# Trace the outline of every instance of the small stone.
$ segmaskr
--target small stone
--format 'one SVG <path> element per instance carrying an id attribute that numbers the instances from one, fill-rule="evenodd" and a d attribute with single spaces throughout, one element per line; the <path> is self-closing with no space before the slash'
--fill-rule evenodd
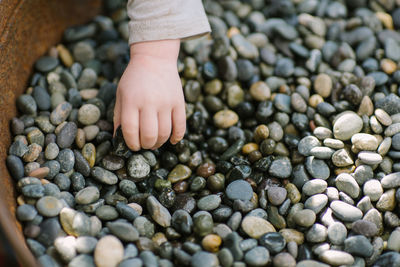
<path id="1" fill-rule="evenodd" d="M 43 56 L 37 60 L 35 64 L 35 67 L 38 71 L 43 72 L 48 72 L 52 70 L 58 66 L 59 64 L 59 60 L 56 58 L 49 56 Z"/>
<path id="2" fill-rule="evenodd" d="M 96 123 L 100 118 L 101 114 L 100 109 L 96 106 L 92 104 L 84 104 L 86 105 L 82 105 L 78 112 L 78 120 L 81 124 L 86 125 L 91 125 Z"/>
<path id="3" fill-rule="evenodd" d="M 293 218 L 297 225 L 299 225 L 305 227 L 309 227 L 313 225 L 316 219 L 316 215 L 314 211 L 307 209 L 303 209 L 305 210 L 301 210 L 295 213 Z"/>
<path id="4" fill-rule="evenodd" d="M 192 173 L 191 169 L 187 166 L 182 164 L 179 164 L 169 173 L 168 178 L 168 179 L 171 183 L 175 183 L 186 179 L 189 178 Z"/>
<path id="5" fill-rule="evenodd" d="M 36 217 L 37 213 L 37 211 L 34 206 L 28 204 L 24 204 L 19 206 L 18 206 L 16 211 L 16 215 L 19 221 L 31 221 Z"/>
<path id="6" fill-rule="evenodd" d="M 326 190 L 327 186 L 327 182 L 325 180 L 319 179 L 314 179 L 305 183 L 302 188 L 302 192 L 306 195 L 308 196 L 312 196 L 317 194 L 322 193 Z"/>
<path id="7" fill-rule="evenodd" d="M 381 155 L 377 153 L 369 151 L 363 151 L 358 154 L 358 157 L 362 163 L 370 165 L 378 164 L 382 162 L 383 159 Z"/>
<path id="8" fill-rule="evenodd" d="M 357 236 L 352 236 L 347 238 L 344 243 L 344 250 L 349 253 L 356 256 L 366 257 L 370 257 L 372 255 L 373 251 L 374 250 L 372 245 L 368 239 L 365 236 L 361 235 L 355 235 Z"/>
<path id="9" fill-rule="evenodd" d="M 387 112 L 390 115 L 392 115 L 400 112 L 400 97 L 394 94 L 390 94 L 385 97 L 378 100 L 375 104 L 376 108 L 380 108 Z"/>
<path id="10" fill-rule="evenodd" d="M 265 247 L 259 246 L 257 246 L 251 249 L 252 250 L 247 251 L 244 257 L 245 262 L 251 266 L 264 266 L 269 262 L 270 258 L 269 252 Z"/>
<path id="11" fill-rule="evenodd" d="M 65 101 L 61 103 L 57 105 L 57 106 L 52 112 L 50 115 L 50 122 L 54 125 L 58 125 L 65 121 L 66 121 L 72 110 L 72 106 L 69 102 L 65 102 Z"/>
<path id="12" fill-rule="evenodd" d="M 77 212 L 77 211 L 70 208 L 63 208 L 60 213 L 60 222 L 65 232 L 70 235 L 76 236 L 89 235 L 90 231 L 91 223 L 89 218 L 85 213 L 81 212 Z"/>
<path id="13" fill-rule="evenodd" d="M 310 156 L 310 151 L 311 153 L 312 148 L 320 146 L 320 142 L 316 137 L 312 136 L 308 136 L 301 139 L 298 145 L 298 149 L 299 153 L 305 156 Z"/>
<path id="14" fill-rule="evenodd" d="M 36 206 L 37 209 L 40 214 L 47 217 L 53 217 L 58 215 L 63 207 L 63 205 L 61 201 L 56 198 L 52 196 L 44 196 L 37 201 Z"/>
<path id="15" fill-rule="evenodd" d="M 200 198 L 197 203 L 197 207 L 201 210 L 203 210 L 210 211 L 215 209 L 220 205 L 221 201 L 221 200 L 220 196 L 212 194 L 207 196 Z"/>
<path id="16" fill-rule="evenodd" d="M 241 224 L 243 231 L 251 237 L 254 238 L 258 239 L 260 237 L 264 234 L 270 232 L 276 232 L 276 231 L 272 224 L 269 222 L 261 218 L 252 216 L 248 216 L 243 219 L 243 220 Z"/>
<path id="17" fill-rule="evenodd" d="M 273 161 L 269 169 L 269 174 L 275 177 L 280 178 L 287 178 L 291 175 L 292 171 L 292 166 L 290 160 L 286 157 L 280 157 L 282 158 L 278 158 Z"/>
<path id="18" fill-rule="evenodd" d="M 356 133 L 358 134 L 354 134 L 351 138 L 351 141 L 352 143 L 355 147 L 356 148 L 360 150 L 368 150 L 375 151 L 378 147 L 379 143 L 376 137 L 372 135 L 363 133 Z"/>
<path id="19" fill-rule="evenodd" d="M 133 242 L 138 240 L 139 238 L 139 233 L 135 227 L 130 223 L 128 223 L 120 221 L 115 221 L 113 222 L 109 222 L 106 224 L 111 233 L 117 237 L 122 241 L 127 242 Z"/>
<path id="20" fill-rule="evenodd" d="M 272 205 L 278 206 L 283 203 L 284 200 L 286 199 L 287 193 L 286 189 L 285 189 L 281 187 L 272 187 L 267 190 L 268 199 Z"/>
<path id="21" fill-rule="evenodd" d="M 320 259 L 324 262 L 328 264 L 336 266 L 343 265 L 351 265 L 354 263 L 354 259 L 352 255 L 348 253 L 342 251 L 334 250 L 326 250 L 320 255 Z"/>
<path id="22" fill-rule="evenodd" d="M 24 174 L 24 166 L 22 160 L 18 157 L 13 155 L 9 155 L 8 157 L 7 155 L 6 162 L 7 168 L 11 175 L 15 180 L 19 180 L 19 179 L 23 178 Z"/>
<path id="23" fill-rule="evenodd" d="M 389 189 L 383 193 L 376 204 L 376 208 L 381 211 L 392 211 L 395 207 L 396 205 L 395 192 L 396 194 L 395 189 Z"/>
<path id="24" fill-rule="evenodd" d="M 105 221 L 109 221 L 117 219 L 119 214 L 118 213 L 116 209 L 112 206 L 108 205 L 103 205 L 99 207 L 95 210 L 95 212 L 96 216 L 100 219 Z"/>
<path id="25" fill-rule="evenodd" d="M 94 259 L 96 266 L 103 267 L 117 267 L 118 263 L 122 261 L 124 253 L 124 248 L 121 242 L 115 237 L 111 235 L 106 235 L 99 240 L 96 246 L 94 253 Z"/>
<path id="26" fill-rule="evenodd" d="M 234 112 L 230 110 L 221 110 L 216 113 L 213 118 L 214 118 L 214 123 L 216 127 L 221 128 L 228 128 L 236 124 L 237 123 L 239 118 L 237 114 Z"/>
<path id="27" fill-rule="evenodd" d="M 326 205 L 328 202 L 328 197 L 324 194 L 317 194 L 310 197 L 305 201 L 304 206 L 305 208 L 313 210 L 316 214 L 317 214 L 322 211 L 322 210 Z"/>
<path id="28" fill-rule="evenodd" d="M 353 206 L 342 201 L 334 201 L 332 202 L 331 202 L 330 206 L 333 211 L 334 215 L 338 217 L 341 220 L 348 222 L 353 222 L 361 218 L 363 214 L 362 213 L 359 209 Z"/>
<path id="29" fill-rule="evenodd" d="M 253 190 L 248 182 L 241 180 L 236 180 L 231 183 L 226 187 L 226 191 L 225 191 L 228 198 L 232 200 L 238 199 L 245 200 L 250 200 L 253 196 Z"/>
<path id="30" fill-rule="evenodd" d="M 327 230 L 327 234 L 329 239 L 332 244 L 337 245 L 342 245 L 347 235 L 347 230 L 345 226 L 340 222 L 332 222 L 334 223 L 330 224 Z"/>
<path id="31" fill-rule="evenodd" d="M 299 245 L 303 244 L 304 242 L 304 234 L 294 229 L 287 228 L 279 231 L 279 233 L 283 236 L 287 243 L 294 241 L 295 242 Z"/>
<path id="32" fill-rule="evenodd" d="M 388 240 L 387 243 L 387 247 L 390 251 L 391 250 L 398 252 L 400 251 L 400 231 L 398 230 L 394 230 L 390 235 Z"/>
<path id="33" fill-rule="evenodd" d="M 220 236 L 213 234 L 209 234 L 203 238 L 202 243 L 203 248 L 208 251 L 214 253 L 219 251 L 219 248 L 222 242 L 222 240 Z"/>
<path id="34" fill-rule="evenodd" d="M 65 124 L 65 125 L 57 135 L 57 144 L 61 149 L 70 147 L 73 143 L 76 137 L 77 131 L 77 127 L 75 123 L 73 122 L 69 122 Z"/>
<path id="35" fill-rule="evenodd" d="M 382 178 L 380 182 L 383 188 L 387 189 L 390 188 L 396 188 L 400 186 L 400 172 L 396 172 L 387 175 Z"/>
<path id="36" fill-rule="evenodd" d="M 357 198 L 360 194 L 360 190 L 359 186 L 354 178 L 350 175 L 346 173 L 342 173 L 336 177 L 335 182 L 336 188 L 340 191 L 344 192 L 353 198 Z"/>
<path id="37" fill-rule="evenodd" d="M 78 192 L 77 193 L 75 196 L 75 200 L 77 204 L 83 204 L 81 205 L 90 204 L 96 202 L 99 198 L 100 197 L 100 193 L 98 188 L 94 186 L 91 186 L 84 188 Z"/>
<path id="38" fill-rule="evenodd" d="M 91 173 L 92 176 L 98 181 L 105 184 L 110 185 L 116 184 L 118 181 L 118 177 L 113 173 L 100 167 L 96 166 L 97 167 L 92 168 Z"/>
<path id="39" fill-rule="evenodd" d="M 76 241 L 75 237 L 71 236 L 68 236 L 64 237 L 59 237 L 55 240 L 54 245 L 55 248 L 63 261 L 68 262 L 72 260 L 76 255 Z"/>
<path id="40" fill-rule="evenodd" d="M 360 132 L 363 126 L 363 124 L 362 120 L 356 113 L 348 111 L 340 115 L 338 115 L 338 117 L 335 121 L 333 127 L 334 137 L 340 140 L 348 140 L 355 134 Z"/>
<path id="41" fill-rule="evenodd" d="M 380 198 L 383 193 L 383 189 L 381 184 L 378 180 L 372 179 L 370 180 L 365 182 L 364 186 L 363 184 L 363 189 L 364 195 L 369 196 L 369 197 L 371 200 L 372 201 L 376 201 Z"/>
<path id="42" fill-rule="evenodd" d="M 218 267 L 219 265 L 219 261 L 217 256 L 211 253 L 202 251 L 198 251 L 191 257 L 191 261 L 190 262 L 191 266 L 196 267 L 210 266 L 211 267 Z"/>
<path id="43" fill-rule="evenodd" d="M 251 85 L 249 92 L 253 99 L 257 101 L 265 101 L 271 98 L 271 91 L 267 84 L 266 83 L 262 81 L 259 81 Z"/>
<path id="44" fill-rule="evenodd" d="M 378 230 L 377 226 L 373 223 L 369 221 L 363 220 L 358 220 L 352 224 L 352 231 L 356 232 L 355 233 L 363 235 L 367 237 L 371 237 L 375 236 L 378 232 Z"/>
<path id="45" fill-rule="evenodd" d="M 353 164 L 354 162 L 346 149 L 340 149 L 333 153 L 332 157 L 332 161 L 335 166 L 340 167 L 345 167 Z"/>
<path id="46" fill-rule="evenodd" d="M 39 145 L 35 143 L 28 145 L 28 150 L 24 155 L 23 157 L 22 157 L 25 162 L 32 162 L 36 161 L 42 151 L 42 146 Z"/>
<path id="47" fill-rule="evenodd" d="M 322 73 L 316 77 L 316 78 L 314 82 L 314 90 L 321 96 L 325 98 L 329 96 L 331 94 L 332 88 L 332 81 L 329 75 Z"/>
<path id="48" fill-rule="evenodd" d="M 168 210 L 163 206 L 161 204 L 154 196 L 149 196 L 151 197 L 148 197 L 146 202 L 149 213 L 152 216 L 153 220 L 163 227 L 169 227 L 171 224 L 171 216 Z"/>
<path id="49" fill-rule="evenodd" d="M 382 69 L 386 74 L 390 75 L 394 73 L 397 69 L 397 65 L 393 60 L 385 58 L 386 59 L 382 59 L 380 64 Z"/>
<path id="50" fill-rule="evenodd" d="M 97 75 L 95 71 L 93 69 L 89 68 L 84 68 L 78 80 L 78 84 L 77 82 L 78 88 L 79 90 L 83 89 L 90 88 L 94 87 L 97 79 Z"/>
<path id="51" fill-rule="evenodd" d="M 328 166 L 323 160 L 317 159 L 313 156 L 309 156 L 306 160 L 306 168 L 307 170 L 311 175 L 312 176 L 317 179 L 322 179 L 324 180 L 329 178 L 330 174 L 330 170 Z"/>

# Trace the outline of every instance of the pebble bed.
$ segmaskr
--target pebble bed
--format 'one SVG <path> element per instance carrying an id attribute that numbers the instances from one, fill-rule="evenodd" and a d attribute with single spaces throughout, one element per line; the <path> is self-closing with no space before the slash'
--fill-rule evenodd
<path id="1" fill-rule="evenodd" d="M 124 1 L 109 0 L 104 2 L 107 16 L 98 16 L 88 24 L 67 29 L 63 41 L 38 60 L 29 87 L 16 103 L 21 115 L 11 120 L 12 143 L 6 161 L 18 192 L 16 215 L 22 225 L 28 246 L 43 266 L 85 267 L 90 266 L 267 266 L 288 267 L 359 266 L 400 266 L 400 222 L 399 213 L 400 191 L 400 0 L 356 0 L 340 1 L 295 0 L 203 1 L 213 30 L 211 35 L 183 43 L 178 65 L 186 101 L 187 131 L 184 139 L 174 146 L 167 144 L 155 151 L 132 152 L 126 147 L 120 129 L 114 139 L 112 121 L 116 87 L 128 61 L 128 21 Z"/>

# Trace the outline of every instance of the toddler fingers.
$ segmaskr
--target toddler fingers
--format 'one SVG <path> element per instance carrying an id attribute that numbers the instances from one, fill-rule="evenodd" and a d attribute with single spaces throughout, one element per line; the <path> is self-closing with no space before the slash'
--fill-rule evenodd
<path id="1" fill-rule="evenodd" d="M 154 147 L 157 141 L 158 133 L 158 122 L 157 111 L 148 108 L 146 109 L 142 109 L 140 112 L 140 141 L 141 147 L 145 149 L 149 149 Z"/>
<path id="2" fill-rule="evenodd" d="M 121 123 L 121 103 L 119 90 L 117 90 L 116 99 L 114 108 L 113 119 L 114 130 L 113 134 L 115 137 L 115 133 L 118 127 Z"/>
<path id="3" fill-rule="evenodd" d="M 173 109 L 172 114 L 172 123 L 173 129 L 171 139 L 170 139 L 172 144 L 175 144 L 183 138 L 185 133 L 186 127 L 185 104 L 181 104 L 183 105 L 179 105 Z"/>
<path id="4" fill-rule="evenodd" d="M 124 138 L 126 143 L 129 148 L 135 151 L 139 151 L 140 150 L 139 129 L 139 111 L 136 109 L 127 109 L 125 110 L 121 109 L 121 116 L 122 130 Z"/>
<path id="5" fill-rule="evenodd" d="M 168 110 L 166 111 L 162 111 L 158 113 L 158 139 L 156 145 L 152 148 L 155 149 L 161 146 L 167 141 L 171 134 L 171 112 L 172 111 Z"/>

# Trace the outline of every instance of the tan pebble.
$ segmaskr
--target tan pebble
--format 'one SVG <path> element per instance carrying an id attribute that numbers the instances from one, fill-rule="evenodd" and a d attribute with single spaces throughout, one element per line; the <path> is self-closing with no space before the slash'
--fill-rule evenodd
<path id="1" fill-rule="evenodd" d="M 369 96 L 368 97 L 367 95 L 363 97 L 358 110 L 357 113 L 357 114 L 361 116 L 364 115 L 370 116 L 373 114 L 374 110 L 374 106 L 372 101 Z"/>
<path id="2" fill-rule="evenodd" d="M 96 150 L 95 146 L 91 143 L 86 143 L 82 149 L 82 154 L 84 158 L 88 161 L 89 165 L 92 168 L 94 166 L 96 157 Z"/>
<path id="3" fill-rule="evenodd" d="M 119 239 L 114 236 L 110 235 L 106 235 L 100 239 L 97 243 L 94 253 L 94 259 L 96 266 L 101 267 L 115 267 L 122 261 L 124 253 L 124 249 L 123 245 Z"/>
<path id="4" fill-rule="evenodd" d="M 268 138 L 269 136 L 269 128 L 264 124 L 259 124 L 254 131 L 254 138 L 257 143 L 259 143 L 264 140 Z"/>
<path id="5" fill-rule="evenodd" d="M 36 169 L 32 171 L 28 174 L 28 176 L 33 177 L 39 178 L 39 179 L 43 178 L 47 176 L 50 170 L 48 167 L 43 167 Z"/>
<path id="6" fill-rule="evenodd" d="M 209 234 L 203 238 L 202 243 L 203 248 L 207 251 L 214 253 L 219 251 L 219 248 L 222 242 L 222 240 L 220 236 L 213 234 Z"/>
<path id="7" fill-rule="evenodd" d="M 69 51 L 66 47 L 61 44 L 60 44 L 58 45 L 57 46 L 57 50 L 60 58 L 62 62 L 66 67 L 70 67 L 73 64 L 74 60 L 71 53 Z"/>
<path id="8" fill-rule="evenodd" d="M 259 81 L 251 85 L 250 90 L 250 94 L 254 100 L 259 101 L 263 101 L 268 100 L 271 96 L 271 91 L 267 84 L 263 81 Z"/>
<path id="9" fill-rule="evenodd" d="M 286 243 L 288 243 L 292 241 L 296 242 L 299 246 L 300 245 L 304 243 L 304 235 L 303 233 L 296 230 L 294 229 L 286 228 L 279 231 L 279 233 L 283 236 L 286 241 Z"/>
<path id="10" fill-rule="evenodd" d="M 254 151 L 258 150 L 258 144 L 254 143 L 248 143 L 244 145 L 242 149 L 242 153 L 245 155 L 247 155 Z"/>
<path id="11" fill-rule="evenodd" d="M 23 195 L 19 195 L 17 198 L 17 203 L 18 205 L 22 205 L 26 204 L 25 200 Z"/>
<path id="12" fill-rule="evenodd" d="M 314 89 L 318 94 L 324 98 L 328 97 L 331 93 L 332 89 L 332 80 L 329 75 L 322 73 L 316 77 L 316 78 L 314 82 Z"/>
<path id="13" fill-rule="evenodd" d="M 234 125 L 238 122 L 239 118 L 237 114 L 234 111 L 230 110 L 221 110 L 214 115 L 214 124 L 219 128 L 228 128 Z"/>
<path id="14" fill-rule="evenodd" d="M 88 100 L 96 97 L 98 93 L 98 89 L 82 89 L 84 90 L 80 90 L 79 92 L 83 100 Z"/>
<path id="15" fill-rule="evenodd" d="M 310 96 L 309 101 L 308 101 L 310 106 L 314 108 L 316 108 L 319 103 L 324 102 L 324 101 L 321 95 L 317 94 L 313 94 L 315 95 Z"/>
<path id="16" fill-rule="evenodd" d="M 384 72 L 389 75 L 393 73 L 397 70 L 397 66 L 395 62 L 390 59 L 382 59 L 381 62 L 381 67 Z"/>
<path id="17" fill-rule="evenodd" d="M 384 27 L 388 29 L 393 30 L 394 26 L 393 24 L 393 20 L 391 15 L 387 13 L 380 11 L 375 13 L 376 17 L 381 21 Z"/>
<path id="18" fill-rule="evenodd" d="M 382 109 L 379 109 L 379 108 L 375 110 L 375 115 L 378 121 L 385 126 L 388 126 L 392 124 L 392 120 L 390 116 L 387 112 Z"/>
<path id="19" fill-rule="evenodd" d="M 291 204 L 295 204 L 299 202 L 301 199 L 301 194 L 297 187 L 292 183 L 287 183 L 285 186 L 286 191 L 287 189 L 288 195 L 289 200 L 290 198 Z"/>
<path id="20" fill-rule="evenodd" d="M 276 232 L 276 231 L 273 225 L 268 221 L 262 218 L 258 217 L 250 216 L 246 216 L 242 221 L 241 226 L 244 232 L 251 237 L 256 239 L 260 238 L 263 234 L 270 232 Z"/>
<path id="21" fill-rule="evenodd" d="M 86 139 L 84 130 L 80 128 L 78 128 L 77 133 L 75 140 L 75 142 L 78 147 L 78 148 L 82 149 L 85 144 L 85 141 Z"/>

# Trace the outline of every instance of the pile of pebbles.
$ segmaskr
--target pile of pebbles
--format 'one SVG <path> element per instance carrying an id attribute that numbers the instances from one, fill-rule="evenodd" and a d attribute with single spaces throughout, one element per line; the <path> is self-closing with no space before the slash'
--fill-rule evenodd
<path id="1" fill-rule="evenodd" d="M 65 30 L 63 43 L 53 48 L 36 62 L 30 85 L 25 94 L 18 97 L 17 104 L 21 116 L 11 119 L 11 131 L 14 136 L 7 159 L 7 166 L 16 183 L 18 193 L 16 215 L 22 225 L 28 246 L 43 266 L 237 266 L 377 266 L 400 266 L 400 220 L 399 215 L 400 189 L 400 0 L 354 0 L 342 1 L 293 0 L 203 1 L 213 30 L 212 35 L 185 42 L 182 46 L 178 65 L 186 101 L 187 131 L 184 139 L 174 146 L 167 144 L 155 151 L 132 152 L 127 147 L 119 129 L 114 139 L 112 122 L 117 84 L 129 60 L 128 41 L 128 20 L 124 1 L 110 0 L 104 2 L 109 16 L 97 16 L 92 22 Z"/>

